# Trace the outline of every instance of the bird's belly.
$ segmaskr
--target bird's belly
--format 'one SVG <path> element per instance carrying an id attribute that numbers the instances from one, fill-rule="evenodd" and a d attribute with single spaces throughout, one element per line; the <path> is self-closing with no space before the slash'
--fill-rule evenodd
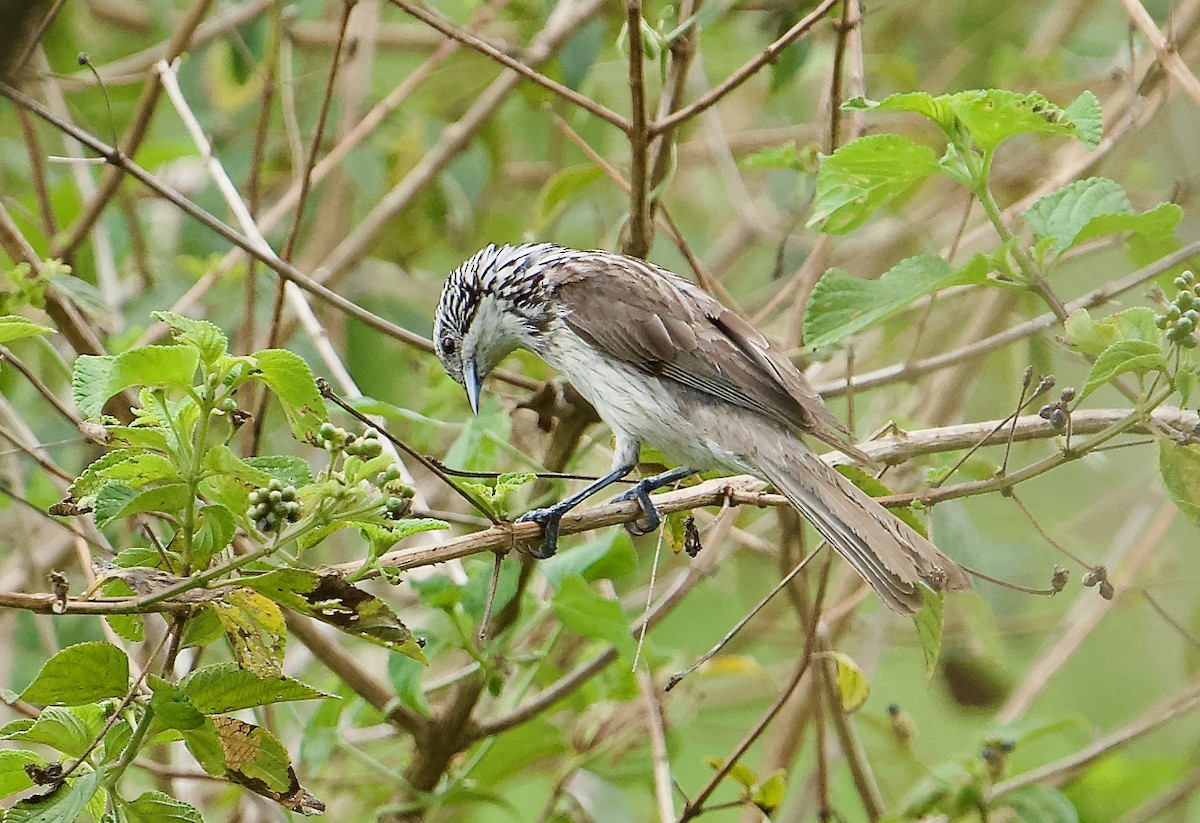
<path id="1" fill-rule="evenodd" d="M 744 472 L 751 469 L 741 457 L 726 447 L 720 426 L 698 419 L 712 417 L 708 401 L 693 390 L 648 374 L 622 362 L 598 356 L 581 341 L 577 341 L 581 351 L 559 350 L 545 357 L 595 408 L 598 414 L 613 431 L 620 449 L 622 437 L 657 448 L 672 462 L 700 470 L 723 469 Z"/>

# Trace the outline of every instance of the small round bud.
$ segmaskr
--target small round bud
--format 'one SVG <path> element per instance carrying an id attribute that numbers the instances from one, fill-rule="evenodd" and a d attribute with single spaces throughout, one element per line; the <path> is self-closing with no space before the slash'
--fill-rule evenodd
<path id="1" fill-rule="evenodd" d="M 1070 403 L 1076 396 L 1076 390 L 1072 387 L 1065 387 L 1061 393 L 1061 401 Z"/>
<path id="2" fill-rule="evenodd" d="M 1115 589 L 1112 583 L 1106 579 L 1099 584 L 1098 590 L 1103 599 L 1111 601 L 1115 595 Z"/>
<path id="3" fill-rule="evenodd" d="M 282 490 L 284 485 L 282 481 L 277 478 L 271 478 L 268 484 L 267 489 L 271 491 Z"/>
<path id="4" fill-rule="evenodd" d="M 1093 587 L 1102 581 L 1106 579 L 1106 572 L 1102 566 L 1091 567 L 1082 577 L 1081 581 L 1085 587 Z"/>
<path id="5" fill-rule="evenodd" d="M 335 435 L 336 429 L 333 424 L 327 422 L 322 424 L 317 431 L 318 438 L 324 441 L 332 440 Z"/>
<path id="6" fill-rule="evenodd" d="M 1166 317 L 1171 321 L 1178 320 L 1182 314 L 1182 309 L 1177 305 L 1173 304 L 1166 309 Z"/>
<path id="7" fill-rule="evenodd" d="M 1065 411 L 1060 408 L 1056 407 L 1050 412 L 1049 421 L 1053 428 L 1058 429 L 1063 428 L 1066 424 L 1068 417 Z"/>
<path id="8" fill-rule="evenodd" d="M 282 490 L 276 489 L 269 492 L 268 497 L 269 502 L 273 505 L 278 504 L 283 500 Z"/>
<path id="9" fill-rule="evenodd" d="M 376 439 L 361 441 L 359 445 L 360 456 L 368 459 L 378 457 L 382 452 L 382 445 L 380 441 Z"/>
<path id="10" fill-rule="evenodd" d="M 256 528 L 262 532 L 270 532 L 273 528 L 273 524 L 269 519 L 261 518 L 256 523 Z"/>
<path id="11" fill-rule="evenodd" d="M 1044 419 L 1049 419 L 1054 409 L 1054 407 L 1048 404 L 1043 406 L 1039 409 L 1038 416 Z"/>
<path id="12" fill-rule="evenodd" d="M 1179 276 L 1188 286 L 1192 285 L 1195 281 L 1195 276 L 1191 270 L 1186 270 Z"/>

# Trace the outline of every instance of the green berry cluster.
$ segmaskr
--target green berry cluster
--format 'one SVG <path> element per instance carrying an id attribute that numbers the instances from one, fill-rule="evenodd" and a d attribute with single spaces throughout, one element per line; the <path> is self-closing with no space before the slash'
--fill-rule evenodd
<path id="1" fill-rule="evenodd" d="M 398 520 L 408 514 L 415 494 L 415 490 L 403 482 L 401 473 L 397 464 L 392 464 L 385 470 L 379 473 L 376 479 L 376 485 L 385 493 L 385 514 L 389 519 Z"/>
<path id="2" fill-rule="evenodd" d="M 318 443 L 321 447 L 333 452 L 341 452 L 364 459 L 371 459 L 379 456 L 382 452 L 382 445 L 377 431 L 372 428 L 366 429 L 360 437 L 330 423 L 324 423 L 319 428 L 316 435 Z"/>
<path id="3" fill-rule="evenodd" d="M 1184 272 L 1173 281 L 1178 290 L 1176 296 L 1164 313 L 1156 316 L 1156 324 L 1158 328 L 1166 330 L 1166 336 L 1168 341 L 1183 348 L 1191 349 L 1198 345 L 1194 333 L 1200 324 L 1200 297 L 1197 293 L 1194 274 L 1190 270 Z"/>
<path id="4" fill-rule="evenodd" d="M 247 513 L 258 529 L 265 533 L 276 531 L 283 522 L 295 522 L 299 519 L 300 508 L 295 487 L 273 478 L 269 481 L 268 486 L 253 490 L 249 496 L 250 507 Z"/>

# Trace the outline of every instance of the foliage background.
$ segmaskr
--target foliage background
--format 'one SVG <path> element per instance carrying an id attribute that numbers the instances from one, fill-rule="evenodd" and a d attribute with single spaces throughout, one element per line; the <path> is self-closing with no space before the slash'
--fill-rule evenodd
<path id="1" fill-rule="evenodd" d="M 1086 175 L 1120 181 L 1139 211 L 1169 199 L 1186 212 L 1176 238 L 1194 238 L 1196 98 L 1170 58 L 1163 65 L 1134 23 L 1147 11 L 1185 71 L 1197 62 L 1197 2 L 910 3 L 849 4 L 850 36 L 838 39 L 840 7 L 713 107 L 685 121 L 659 194 L 692 256 L 774 338 L 798 347 L 804 297 L 829 265 L 871 278 L 912 254 L 949 252 L 958 263 L 997 240 L 963 190 L 938 182 L 898 201 L 850 236 L 829 237 L 807 228 L 815 177 L 814 149 L 830 150 L 832 66 L 841 64 L 842 97 L 989 87 L 1039 91 L 1063 106 L 1087 88 L 1101 100 L 1108 139 L 1093 153 L 1071 140 L 1020 137 L 998 154 L 992 185 L 1002 208 Z M 473 632 L 492 564 L 473 557 L 424 585 L 375 586 L 435 651 L 420 675 L 350 639 L 340 659 L 311 632 L 290 644 L 287 671 L 346 699 L 260 712 L 291 752 L 306 786 L 329 803 L 331 819 L 359 819 L 388 804 L 419 801 L 414 816 L 449 820 L 660 819 L 650 740 L 663 732 L 671 777 L 690 798 L 772 701 L 797 665 L 814 578 L 771 605 L 710 667 L 663 694 L 665 679 L 711 647 L 798 559 L 796 523 L 746 506 L 706 533 L 714 569 L 650 633 L 637 678 L 624 658 L 527 723 L 474 743 L 432 775 L 433 806 L 406 787 L 421 759 L 471 722 L 501 717 L 611 642 L 557 627 L 544 574 L 531 571 L 515 626 L 495 646 L 494 695 L 477 683 L 455 621 Z M 1090 563 L 1106 563 L 1119 591 L 1110 604 L 1076 582 L 1051 600 L 980 584 L 978 596 L 950 597 L 941 665 L 928 682 L 914 629 L 868 600 L 830 641 L 868 673 L 871 695 L 851 721 L 889 812 L 898 814 L 931 765 L 959 760 L 978 772 L 988 737 L 1017 738 L 1005 775 L 1045 766 L 1074 809 L 1046 800 L 1022 819 L 1198 820 L 1197 719 L 1186 714 L 1076 770 L 1070 757 L 1180 695 L 1196 695 L 1196 530 L 1162 491 L 1152 444 L 1089 456 L 1027 482 L 1018 493 L 1040 528 Z M 378 103 L 406 83 L 408 92 L 310 192 L 290 259 L 360 306 L 425 337 L 444 275 L 485 243 L 548 240 L 586 248 L 621 249 L 631 200 L 571 139 L 574 135 L 623 176 L 630 172 L 630 138 L 599 117 L 528 81 L 496 91 L 497 63 L 379 0 L 354 2 L 317 159 L 336 149 Z M 160 3 L 65 2 L 15 78 L 25 91 L 106 142 L 125 145 L 140 121 L 148 126 L 133 159 L 207 210 L 231 219 L 176 111 L 162 97 L 146 104 L 163 44 L 175 39 L 182 92 L 252 211 L 261 215 L 302 173 L 314 135 L 345 9 L 337 2 Z M 74 294 L 107 351 L 119 352 L 156 334 L 149 313 L 198 295 L 179 311 L 220 324 L 242 352 L 267 345 L 276 276 L 263 265 L 222 265 L 231 245 L 132 181 L 120 182 L 86 232 L 80 219 L 110 168 L 46 161 L 78 145 L 9 105 L 0 129 L 1 203 L 39 258 L 63 257 L 87 289 Z M 431 355 L 314 300 L 313 307 L 362 393 L 403 409 L 387 425 L 399 438 L 455 467 L 488 471 L 539 467 L 565 447 L 570 469 L 594 473 L 607 463 L 607 437 L 594 428 L 578 443 L 542 432 L 524 389 L 497 383 L 477 420 Z M 853 425 L 862 438 L 888 424 L 919 428 L 1001 419 L 1014 409 L 1024 367 L 1080 387 L 1088 365 L 1062 345 L 1059 325 L 976 358 L 853 394 Z M 1046 311 L 1033 294 L 970 289 L 915 308 L 822 356 L 809 373 L 845 417 L 845 376 L 957 348 Z M 788 788 L 776 820 L 812 819 L 825 793 L 840 819 L 863 819 L 860 793 L 823 704 L 806 681 L 744 758 L 761 779 L 782 767 Z M 940 546 L 970 567 L 1039 588 L 1062 559 L 1009 497 L 992 494 L 937 505 L 932 530 Z M 540 71 L 625 117 L 631 109 L 623 4 L 579 2 L 571 34 Z M 691 101 L 722 81 L 808 12 L 787 1 L 708 2 L 683 98 Z M 66 569 L 81 593 L 84 577 L 70 532 L 16 501 L 4 507 L 0 591 L 43 591 L 49 569 Z M 0 612 L 0 683 L 19 692 L 57 648 L 103 635 L 97 619 Z M 11 368 L 0 372 L 5 432 L 26 432 L 73 475 L 98 453 Z M 526 0 L 486 3 L 436 2 L 434 12 L 516 57 L 547 28 L 550 6 Z M 281 812 L 247 792 L 185 777 L 197 769 L 174 751 L 159 770 L 127 776 L 193 802 L 214 819 L 275 819 Z M 1119 242 L 1093 245 L 1053 270 L 1052 289 L 1066 301 L 1139 266 Z M 636 540 L 636 555 L 609 528 L 575 540 L 616 541 L 625 574 L 589 585 L 640 616 L 656 538 Z M 3 453 L 4 488 L 42 510 L 62 496 L 38 465 L 15 449 Z M 369 704 L 382 693 L 432 712 L 431 736 L 418 742 Z M 932 127 L 914 117 L 839 115 L 841 135 L 890 129 L 929 141 Z M 27 340 L 13 348 L 58 395 L 70 394 L 59 359 Z M 317 458 L 270 409 L 265 419 L 266 450 Z M 711 820 L 757 820 L 729 781 L 714 794 Z M 326 374 L 317 347 L 285 312 L 278 340 Z M 659 229 L 647 257 L 680 273 L 691 273 L 687 255 Z M 919 488 L 927 468 L 954 462 L 940 456 L 910 462 L 887 477 L 893 488 Z M 438 580 L 466 582 L 468 608 L 447 613 L 431 604 Z M 645 64 L 651 116 L 670 72 L 669 48 Z M 416 472 L 425 507 L 465 511 L 433 476 Z M 920 728 L 910 749 L 897 742 L 887 715 L 895 701 Z M 651 1 L 643 11 L 650 29 L 669 33 L 680 19 L 676 6 Z M 791 169 L 748 157 L 791 141 L 798 147 Z M 1025 465 L 1055 448 L 1044 439 L 1014 446 L 1011 462 Z M 361 546 L 333 541 L 317 559 L 337 563 L 362 556 Z M 666 550 L 656 570 L 660 587 L 690 561 Z M 1109 387 L 1088 398 L 1089 407 L 1126 407 L 1129 401 Z M 537 381 L 551 376 L 536 360 L 519 355 L 510 366 Z M 266 236 L 277 251 L 289 246 L 291 211 Z M 847 598 L 854 581 L 835 563 L 832 602 Z M 1001 454 L 988 449 L 966 469 L 986 478 Z M 1121 305 L 1149 304 L 1144 288 L 1121 296 Z M 68 362 L 76 354 L 61 337 L 53 344 Z"/>

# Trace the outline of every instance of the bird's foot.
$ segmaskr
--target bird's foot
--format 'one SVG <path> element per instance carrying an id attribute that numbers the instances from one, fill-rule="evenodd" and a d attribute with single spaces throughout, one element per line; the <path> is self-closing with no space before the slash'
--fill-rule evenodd
<path id="1" fill-rule="evenodd" d="M 623 524 L 628 533 L 634 536 L 642 536 L 653 532 L 661 525 L 662 517 L 650 499 L 649 491 L 657 487 L 650 482 L 656 478 L 647 478 L 637 483 L 624 493 L 615 498 L 612 502 L 623 502 L 635 499 L 643 513 L 643 517 Z"/>
<path id="2" fill-rule="evenodd" d="M 540 546 L 530 552 L 533 557 L 540 560 L 550 558 L 556 553 L 560 522 L 562 517 L 569 509 L 558 506 L 552 506 L 530 510 L 517 518 L 516 522 L 535 522 L 543 527 L 543 540 Z"/>

